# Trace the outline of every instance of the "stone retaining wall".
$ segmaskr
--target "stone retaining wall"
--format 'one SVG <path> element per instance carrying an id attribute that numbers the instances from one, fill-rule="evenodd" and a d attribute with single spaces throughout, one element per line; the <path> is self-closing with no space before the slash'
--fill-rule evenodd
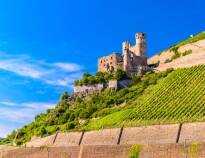
<path id="1" fill-rule="evenodd" d="M 59 133 L 56 135 L 48 136 L 48 137 L 33 139 L 25 145 L 28 147 L 43 147 L 47 146 L 60 147 L 64 147 L 84 145 L 114 145 L 121 144 L 119 145 L 136 144 L 159 144 L 178 143 L 183 143 L 186 141 L 187 143 L 196 142 L 205 142 L 205 122 L 198 122 L 194 123 L 188 123 L 182 124 L 181 129 L 179 124 L 161 125 L 148 126 L 140 127 L 136 127 L 124 128 L 122 131 L 121 128 L 110 129 L 106 129 L 84 132 L 77 132 Z"/>
<path id="2" fill-rule="evenodd" d="M 57 147 L 58 146 L 65 146 L 63 147 L 70 146 L 78 146 L 82 135 L 82 132 L 70 132 L 68 133 L 58 133 L 55 141 L 53 145 L 53 146 Z"/>
<path id="3" fill-rule="evenodd" d="M 108 129 L 100 130 L 85 132 L 84 136 L 82 140 L 82 145 L 115 145 L 117 144 L 120 132 L 120 128 L 115 128 L 117 129 Z"/>
<path id="4" fill-rule="evenodd" d="M 175 124 L 173 125 L 159 125 L 143 127 L 125 128 L 123 131 L 121 139 L 120 144 L 163 144 L 172 143 L 176 143 L 177 136 L 179 128 L 179 124 Z"/>
<path id="5" fill-rule="evenodd" d="M 56 134 L 46 137 L 42 138 L 36 138 L 31 140 L 30 142 L 26 143 L 26 146 L 29 147 L 38 147 L 47 146 L 51 146 L 53 143 L 55 139 L 56 135 Z"/>
<path id="6" fill-rule="evenodd" d="M 179 143 L 186 143 L 184 142 L 188 143 L 195 142 L 199 143 L 201 142 L 205 142 L 205 123 L 203 122 L 199 122 L 197 123 L 191 123 L 183 124 L 182 127 L 180 136 Z"/>
<path id="7" fill-rule="evenodd" d="M 13 150 L 8 152 L 4 152 L 0 150 L 0 158 L 128 158 L 128 155 L 132 146 L 130 145 L 92 145 L 92 146 L 70 147 L 56 147 L 34 148 L 21 148 Z M 139 158 L 193 158 L 195 157 L 200 158 L 204 158 L 205 156 L 205 144 L 184 144 L 154 144 L 150 145 L 140 145 L 139 148 L 140 149 Z"/>

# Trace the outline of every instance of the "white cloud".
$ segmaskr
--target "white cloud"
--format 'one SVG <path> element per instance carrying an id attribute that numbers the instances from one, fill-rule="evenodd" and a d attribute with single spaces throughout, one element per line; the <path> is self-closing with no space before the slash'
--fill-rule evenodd
<path id="1" fill-rule="evenodd" d="M 40 60 L 34 60 L 30 58 L 31 57 L 25 55 L 13 56 L 8 55 L 5 53 L 0 52 L 0 70 L 8 71 L 16 74 L 20 76 L 31 78 L 37 80 L 39 80 L 47 84 L 58 86 L 64 86 L 62 87 L 73 85 L 73 81 L 80 78 L 82 73 L 81 70 L 82 70 L 82 66 L 74 63 L 64 63 L 62 62 L 50 63 Z"/>
<path id="2" fill-rule="evenodd" d="M 71 71 L 78 71 L 82 69 L 83 68 L 79 65 L 74 63 L 62 63 L 58 62 L 60 63 L 54 63 L 55 66 L 62 69 L 62 70 Z"/>
<path id="3" fill-rule="evenodd" d="M 0 69 L 2 69 L 8 71 L 13 72 L 21 76 L 29 77 L 34 78 L 39 78 L 44 74 L 43 70 L 42 70 L 38 67 L 32 64 L 31 64 L 19 59 L 9 59 L 7 60 L 0 60 Z"/>
<path id="4" fill-rule="evenodd" d="M 48 109 L 53 108 L 55 107 L 56 103 L 54 102 L 27 102 L 19 103 L 8 101 L 1 101 L 0 104 L 0 137 L 4 136 L 4 137 L 11 132 L 11 131 L 16 129 L 17 128 L 16 125 L 20 125 L 22 126 L 27 123 L 32 121 L 37 114 L 44 112 Z M 9 122 L 10 123 L 6 126 L 5 127 L 5 122 Z M 2 127 L 3 125 L 4 123 L 4 127 Z M 14 127 L 12 126 L 10 125 L 14 125 Z"/>

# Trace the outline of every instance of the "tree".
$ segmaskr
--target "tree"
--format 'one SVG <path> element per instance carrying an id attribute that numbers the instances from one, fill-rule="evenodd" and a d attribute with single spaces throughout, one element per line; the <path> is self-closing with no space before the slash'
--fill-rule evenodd
<path id="1" fill-rule="evenodd" d="M 67 91 L 64 91 L 62 95 L 61 96 L 61 101 L 68 99 L 69 95 L 68 95 Z"/>
<path id="2" fill-rule="evenodd" d="M 117 70 L 114 75 L 114 78 L 117 80 L 121 80 L 125 78 L 126 78 L 126 73 L 121 69 L 117 69 Z"/>

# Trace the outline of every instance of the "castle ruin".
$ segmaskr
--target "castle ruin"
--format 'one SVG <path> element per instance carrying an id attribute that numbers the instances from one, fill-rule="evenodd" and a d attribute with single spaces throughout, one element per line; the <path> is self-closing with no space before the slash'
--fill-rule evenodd
<path id="1" fill-rule="evenodd" d="M 107 72 L 112 73 L 116 71 L 117 69 L 121 69 L 127 73 L 125 74 L 129 77 L 130 77 L 135 74 L 141 74 L 143 71 L 143 67 L 146 66 L 147 66 L 146 49 L 146 35 L 144 32 L 140 32 L 135 34 L 136 43 L 135 45 L 131 45 L 130 42 L 126 41 L 122 43 L 122 54 L 121 54 L 114 52 L 110 55 L 102 57 L 98 60 L 98 72 Z"/>

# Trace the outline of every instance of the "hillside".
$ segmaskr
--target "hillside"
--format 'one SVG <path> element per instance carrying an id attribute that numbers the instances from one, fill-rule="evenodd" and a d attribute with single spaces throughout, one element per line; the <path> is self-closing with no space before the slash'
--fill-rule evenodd
<path id="1" fill-rule="evenodd" d="M 199 65 L 197 66 L 190 67 L 185 68 L 169 69 L 157 73 L 149 72 L 140 77 L 136 76 L 132 78 L 132 84 L 129 88 L 125 88 L 118 91 L 107 89 L 101 92 L 83 98 L 70 96 L 65 91 L 62 95 L 59 101 L 54 109 L 48 109 L 46 113 L 43 113 L 36 116 L 34 121 L 20 129 L 12 132 L 8 137 L 0 142 L 0 144 L 10 144 L 14 142 L 19 145 L 29 141 L 34 136 L 47 136 L 60 131 L 77 131 L 107 128 L 121 127 L 140 126 L 158 124 L 167 124 L 184 122 L 205 121 L 205 65 Z M 204 32 L 203 32 L 178 44 L 169 49 L 174 49 L 175 54 L 182 50 L 187 51 L 187 44 L 198 42 L 204 43 Z M 183 58 L 191 58 L 193 59 L 191 55 L 195 53 L 201 60 L 205 60 L 199 54 L 203 54 L 202 48 L 193 48 L 193 53 L 185 55 Z M 160 55 L 155 56 L 153 61 L 157 61 L 160 56 L 166 55 L 166 51 Z M 179 58 L 173 60 L 171 63 L 175 63 Z M 98 80 L 102 79 L 102 76 L 98 76 Z M 108 76 L 104 75 L 103 79 L 108 78 Z M 93 79 L 93 75 L 88 77 Z"/>
<path id="2" fill-rule="evenodd" d="M 185 69 L 179 69 L 174 71 L 164 78 L 159 80 L 156 85 L 149 86 L 144 92 L 143 94 L 138 97 L 136 97 L 132 103 L 128 104 L 128 108 L 120 111 L 121 112 L 116 112 L 104 117 L 91 122 L 85 127 L 89 129 L 92 128 L 97 128 L 119 126 L 138 126 L 152 124 L 160 124 L 182 122 L 200 121 L 205 120 L 205 66 L 198 66 L 194 67 Z"/>
<path id="3" fill-rule="evenodd" d="M 148 59 L 148 64 L 154 64 L 158 63 L 160 67 L 156 68 L 161 71 L 171 67 L 174 68 L 186 67 L 190 67 L 194 65 L 203 64 L 205 63 L 205 32 L 201 32 L 183 41 L 178 43 L 163 51 L 153 56 Z"/>
<path id="4" fill-rule="evenodd" d="M 18 133 L 14 132 L 3 142 L 8 142 L 13 140 L 17 133 L 17 144 L 20 144 L 29 140 L 33 135 L 42 136 L 49 135 L 58 131 L 81 130 L 87 130 L 105 128 L 127 126 L 139 126 L 151 124 L 158 124 L 199 121 L 205 120 L 205 98 L 204 100 L 205 92 L 205 65 L 195 67 L 175 70 L 168 70 L 164 72 L 156 73 L 149 73 L 140 78 L 133 79 L 133 85 L 129 88 L 123 89 L 119 91 L 115 91 L 105 90 L 104 92 L 90 96 L 84 99 L 77 98 L 72 103 L 68 103 L 66 93 L 61 98 L 61 100 L 58 104 L 55 109 L 46 111 L 47 113 L 39 115 L 35 118 L 35 121 L 19 130 Z"/>

